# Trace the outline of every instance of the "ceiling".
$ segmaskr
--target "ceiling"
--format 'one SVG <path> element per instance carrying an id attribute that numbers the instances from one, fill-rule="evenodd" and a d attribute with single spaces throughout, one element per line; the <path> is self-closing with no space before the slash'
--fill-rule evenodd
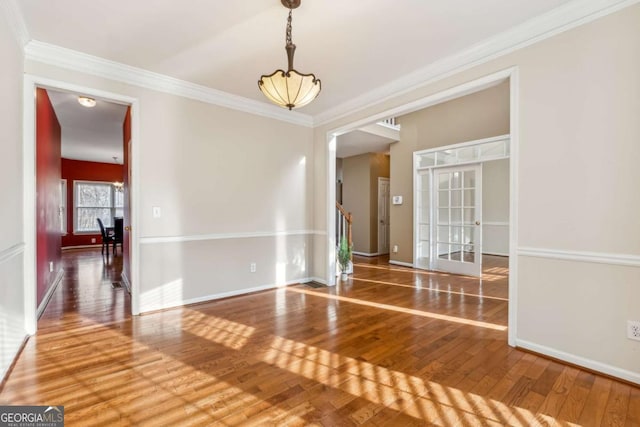
<path id="1" fill-rule="evenodd" d="M 367 153 L 385 153 L 389 152 L 390 144 L 397 141 L 397 139 L 393 139 L 383 136 L 377 135 L 361 130 L 357 130 L 341 135 L 337 137 L 336 150 L 336 158 L 344 158 Z"/>
<path id="2" fill-rule="evenodd" d="M 120 0 L 22 0 L 15 2 L 25 22 L 28 39 L 59 46 L 120 63 L 169 76 L 255 101 L 268 103 L 256 85 L 260 76 L 286 66 L 285 41 L 286 10 L 278 0 L 245 0 L 233 2 L 205 0 L 178 2 L 174 0 L 154 0 L 153 4 Z M 401 87 L 397 83 L 468 49 L 481 46 L 484 42 L 520 25 L 529 26 L 534 18 L 547 13 L 554 14 L 560 6 L 579 8 L 581 0 L 453 0 L 441 2 L 418 0 L 303 0 L 301 6 L 293 12 L 293 41 L 297 46 L 294 68 L 303 73 L 313 73 L 322 80 L 322 91 L 317 100 L 297 111 L 311 117 L 318 117 L 332 110 L 348 109 L 357 99 L 378 99 L 382 88 Z M 115 105 L 103 104 L 91 110 L 83 110 L 68 94 L 66 99 L 61 95 L 52 97 L 63 128 L 65 154 L 74 158 L 111 162 L 114 155 L 122 160 L 120 144 L 113 139 L 113 121 L 125 110 Z M 359 130 L 339 137 L 337 156 L 344 157 L 369 152 L 386 152 L 391 139 Z M 95 118 L 105 113 L 104 122 Z"/>
<path id="3" fill-rule="evenodd" d="M 84 107 L 79 104 L 77 94 L 51 90 L 47 91 L 62 130 L 62 158 L 107 163 L 123 163 L 123 124 L 126 112 L 128 106 L 97 99 L 96 106 L 91 108 Z"/>
<path id="4" fill-rule="evenodd" d="M 170 76 L 261 102 L 267 102 L 258 89 L 257 82 L 260 76 L 286 66 L 284 39 L 287 11 L 278 0 L 244 0 L 235 2 L 204 0 L 181 2 L 173 0 L 154 0 L 152 5 L 148 2 L 117 0 L 20 0 L 17 4 L 24 18 L 30 39 L 52 44 Z M 322 80 L 322 92 L 316 100 L 298 111 L 314 116 L 366 94 L 395 80 L 408 75 L 564 4 L 570 0 L 452 0 L 448 1 L 396 0 L 347 1 L 343 0 L 305 0 L 293 14 L 293 41 L 297 46 L 295 67 L 299 72 L 314 73 Z"/>

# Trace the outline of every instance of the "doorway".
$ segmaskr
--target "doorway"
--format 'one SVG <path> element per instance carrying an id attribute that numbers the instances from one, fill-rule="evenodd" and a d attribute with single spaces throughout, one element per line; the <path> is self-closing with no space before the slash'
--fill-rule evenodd
<path id="1" fill-rule="evenodd" d="M 510 132 L 509 181 L 509 200 L 508 204 L 509 216 L 508 230 L 509 254 L 508 262 L 509 314 L 508 344 L 515 346 L 517 325 L 516 310 L 518 293 L 517 278 L 517 257 L 518 201 L 517 194 L 519 117 L 518 113 L 519 101 L 519 67 L 511 67 L 444 90 L 400 106 L 380 111 L 374 115 L 328 130 L 326 134 L 326 170 L 327 190 L 325 195 L 326 203 L 326 228 L 325 247 L 327 263 L 325 264 L 327 285 L 336 285 L 335 277 L 336 265 L 334 261 L 335 257 L 335 214 L 331 208 L 335 198 L 335 158 L 337 137 L 367 124 L 389 117 L 397 117 L 481 91 L 504 82 L 508 82 L 509 92 L 509 128 Z M 402 192 L 407 190 L 391 188 L 392 196 L 398 195 L 398 200 L 402 203 Z M 394 262 L 400 266 L 415 267 L 414 263 Z M 413 192 L 409 190 L 409 196 Z"/>
<path id="2" fill-rule="evenodd" d="M 138 270 L 138 250 L 137 235 L 133 226 L 137 223 L 137 201 L 135 196 L 137 192 L 137 152 L 135 142 L 138 137 L 138 103 L 137 99 L 92 88 L 84 87 L 68 83 L 30 75 L 24 75 L 24 128 L 23 184 L 24 202 L 25 246 L 24 281 L 26 331 L 30 334 L 34 334 L 37 329 L 37 305 L 38 301 L 37 280 L 37 241 L 36 214 L 37 210 L 36 195 L 36 99 L 35 95 L 38 89 L 50 90 L 84 95 L 92 98 L 117 104 L 130 106 L 131 120 L 131 133 L 132 148 L 130 162 L 132 171 L 130 186 L 132 198 L 130 208 L 131 238 L 130 243 L 131 249 L 129 255 L 131 263 L 131 302 L 130 312 L 138 315 L 138 293 L 136 285 Z M 73 209 L 70 205 L 66 209 Z"/>
<path id="3" fill-rule="evenodd" d="M 390 217 L 389 213 L 390 199 L 390 178 L 378 177 L 378 242 L 377 251 L 378 255 L 389 254 Z"/>

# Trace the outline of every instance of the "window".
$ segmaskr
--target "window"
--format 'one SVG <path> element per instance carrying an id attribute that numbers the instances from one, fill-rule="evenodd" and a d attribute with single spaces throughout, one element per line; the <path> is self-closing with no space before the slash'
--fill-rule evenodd
<path id="1" fill-rule="evenodd" d="M 66 207 L 67 197 L 67 182 L 65 178 L 60 181 L 60 205 L 59 209 L 60 231 L 64 236 L 67 232 L 67 211 Z"/>
<path id="2" fill-rule="evenodd" d="M 105 227 L 113 227 L 113 218 L 123 216 L 123 192 L 117 189 L 109 182 L 74 181 L 74 233 L 99 233 L 99 227 L 97 222 L 97 218 L 101 219 Z"/>

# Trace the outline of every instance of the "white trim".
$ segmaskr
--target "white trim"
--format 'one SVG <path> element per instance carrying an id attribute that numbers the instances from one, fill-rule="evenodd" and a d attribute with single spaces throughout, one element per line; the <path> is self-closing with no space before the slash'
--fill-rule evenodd
<path id="1" fill-rule="evenodd" d="M 42 316 L 50 300 L 58 286 L 61 282 L 64 275 L 64 270 L 60 269 L 57 273 L 55 278 L 52 284 L 47 291 L 43 298 L 43 299 L 37 309 L 36 313 L 38 320 Z"/>
<path id="2" fill-rule="evenodd" d="M 402 266 L 412 268 L 414 268 L 414 264 L 410 263 L 402 262 L 393 260 L 389 260 L 388 263 L 394 265 Z"/>
<path id="3" fill-rule="evenodd" d="M 484 251 L 483 250 L 482 255 L 489 255 L 496 256 L 509 257 L 509 255 L 508 253 L 490 252 Z"/>
<path id="4" fill-rule="evenodd" d="M 516 346 L 528 350 L 557 359 L 576 365 L 580 366 L 618 378 L 640 385 L 640 373 L 630 371 L 597 361 L 579 356 L 559 350 L 524 340 L 516 339 Z"/>
<path id="5" fill-rule="evenodd" d="M 501 33 L 454 54 L 436 61 L 423 68 L 406 75 L 316 115 L 313 120 L 315 126 L 323 125 L 398 97 L 430 84 L 523 48 L 638 3 L 640 0 L 574 0 Z M 397 117 L 396 113 L 377 117 L 376 121 L 389 117 Z"/>
<path id="6" fill-rule="evenodd" d="M 326 286 L 327 285 L 327 281 L 318 277 L 311 277 L 309 281 L 310 282 L 316 282 L 322 284 Z M 307 283 L 309 282 L 304 282 Z"/>
<path id="7" fill-rule="evenodd" d="M 25 248 L 25 244 L 21 242 L 10 247 L 0 251 L 0 264 L 1 264 L 24 252 Z"/>
<path id="8" fill-rule="evenodd" d="M 305 278 L 289 281 L 283 284 L 278 285 L 274 284 L 263 285 L 239 290 L 225 292 L 189 299 L 182 299 L 170 302 L 166 304 L 157 304 L 142 305 L 140 313 L 144 313 L 195 304 L 231 297 L 244 295 L 257 292 L 282 288 L 291 285 L 308 283 L 315 280 L 321 282 L 317 279 Z"/>
<path id="9" fill-rule="evenodd" d="M 4 13 L 7 23 L 14 35 L 16 41 L 23 52 L 25 47 L 30 40 L 30 36 L 25 22 L 16 0 L 4 0 L 0 2 L 0 8 Z"/>
<path id="10" fill-rule="evenodd" d="M 326 236 L 326 259 L 324 264 L 326 267 L 325 273 L 328 286 L 335 286 L 338 269 L 336 261 L 336 205 L 336 162 L 337 134 L 329 132 L 326 136 L 326 177 L 327 181 L 325 223 L 327 233 Z"/>
<path id="11" fill-rule="evenodd" d="M 504 134 L 491 137 L 457 143 L 449 145 L 436 147 L 417 151 L 413 152 L 414 156 L 432 153 L 461 148 L 465 148 L 471 146 L 480 145 L 498 141 L 509 140 L 510 138 L 510 134 Z M 450 167 L 458 164 L 444 164 L 442 165 L 437 165 L 421 168 L 418 169 L 424 169 L 436 167 Z M 474 159 L 469 161 L 472 163 L 479 163 L 483 161 L 482 159 Z"/>
<path id="12" fill-rule="evenodd" d="M 484 226 L 488 226 L 505 227 L 509 227 L 509 222 L 493 221 L 485 221 L 481 224 Z"/>
<path id="13" fill-rule="evenodd" d="M 131 109 L 132 154 L 132 166 L 131 231 L 130 238 L 132 279 L 133 287 L 131 294 L 131 306 L 132 314 L 139 314 L 138 307 L 138 288 L 134 285 L 138 282 L 139 272 L 139 245 L 137 232 L 138 220 L 139 179 L 137 173 L 139 169 L 139 154 L 137 148 L 140 135 L 139 124 L 139 102 L 136 98 L 61 81 L 33 75 L 25 74 L 23 86 L 23 217 L 24 225 L 23 229 L 25 246 L 24 254 L 24 290 L 25 330 L 30 336 L 37 332 L 37 326 L 36 265 L 36 225 L 35 154 L 35 120 L 36 116 L 35 95 L 36 88 L 41 87 L 85 94 L 89 96 L 100 98 L 125 105 L 130 105 Z"/>
<path id="14" fill-rule="evenodd" d="M 378 256 L 383 254 L 377 252 L 373 253 L 369 253 L 354 251 L 352 251 L 352 254 L 355 255 L 369 257 L 373 257 Z"/>
<path id="15" fill-rule="evenodd" d="M 23 274 L 24 290 L 25 331 L 30 335 L 34 335 L 37 330 L 37 308 L 36 239 L 36 183 L 35 179 L 36 171 L 35 161 L 36 157 L 35 125 L 36 107 L 35 103 L 36 85 L 35 80 L 30 76 L 25 74 L 23 84 L 23 237 L 25 246 L 24 255 L 24 270 Z"/>
<path id="16" fill-rule="evenodd" d="M 139 240 L 140 244 L 150 244 L 167 243 L 184 242 L 210 240 L 236 239 L 289 236 L 320 234 L 318 231 L 312 230 L 295 230 L 293 231 L 272 231 L 256 232 L 234 233 L 217 233 L 194 235 L 141 237 Z"/>
<path id="17" fill-rule="evenodd" d="M 519 107 L 520 102 L 519 95 L 519 67 L 512 67 L 509 79 L 510 101 L 510 119 L 509 174 L 509 262 L 508 285 L 509 292 L 508 313 L 508 331 L 507 335 L 508 345 L 514 347 L 517 336 L 518 278 L 518 260 L 516 254 L 516 249 L 518 246 L 518 200 L 519 152 L 520 136 Z"/>
<path id="18" fill-rule="evenodd" d="M 270 118 L 302 126 L 313 127 L 313 121 L 311 116 L 298 112 L 291 111 L 266 103 L 243 97 L 164 75 L 69 49 L 35 40 L 31 40 L 25 47 L 26 59 L 97 76 L 119 82 L 191 99 L 235 110 Z"/>
<path id="19" fill-rule="evenodd" d="M 640 267 L 640 256 L 635 255 L 595 252 L 575 251 L 540 248 L 520 247 L 516 253 L 520 256 L 524 256 L 549 259 L 578 262 L 595 263 L 624 266 Z"/>

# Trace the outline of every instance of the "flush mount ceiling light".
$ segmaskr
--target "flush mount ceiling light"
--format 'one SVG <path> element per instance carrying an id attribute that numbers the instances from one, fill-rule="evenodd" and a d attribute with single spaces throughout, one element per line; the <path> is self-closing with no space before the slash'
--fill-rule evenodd
<path id="1" fill-rule="evenodd" d="M 84 96 L 78 96 L 78 102 L 83 106 L 89 108 L 94 107 L 96 104 L 96 100 L 92 98 Z"/>
<path id="2" fill-rule="evenodd" d="M 289 110 L 306 105 L 315 99 L 321 90 L 321 84 L 320 80 L 316 78 L 314 74 L 302 74 L 295 70 L 293 66 L 293 60 L 296 47 L 293 43 L 291 34 L 292 30 L 292 10 L 300 6 L 301 0 L 281 0 L 281 2 L 289 11 L 286 30 L 286 49 L 288 60 L 288 70 L 286 71 L 279 69 L 268 75 L 262 75 L 258 83 L 260 89 L 265 96 L 272 102 Z"/>

